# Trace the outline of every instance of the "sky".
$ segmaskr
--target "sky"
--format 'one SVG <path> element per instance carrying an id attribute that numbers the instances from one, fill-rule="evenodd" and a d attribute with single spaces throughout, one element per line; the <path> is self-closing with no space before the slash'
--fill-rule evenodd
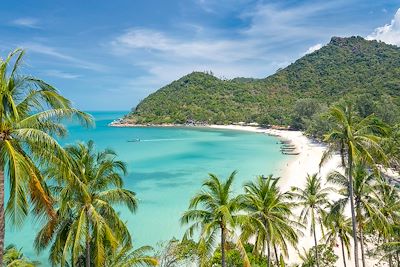
<path id="1" fill-rule="evenodd" d="M 272 0 L 268 1 L 254 0 L 108 0 L 30 0 L 3 0 L 0 11 L 0 56 L 4 58 L 10 51 L 18 47 L 26 49 L 26 56 L 21 73 L 35 75 L 56 87 L 81 110 L 129 110 L 148 95 L 163 86 L 193 71 L 212 71 L 215 76 L 223 78 L 246 77 L 263 78 L 288 65 L 307 53 L 311 53 L 329 42 L 332 36 L 344 37 L 356 35 L 400 46 L 400 0 L 346 0 L 316 1 Z"/>

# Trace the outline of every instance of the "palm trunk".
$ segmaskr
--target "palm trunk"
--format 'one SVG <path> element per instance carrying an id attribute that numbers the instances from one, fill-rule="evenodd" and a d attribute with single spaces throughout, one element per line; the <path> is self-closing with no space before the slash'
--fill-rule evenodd
<path id="1" fill-rule="evenodd" d="M 279 266 L 279 259 L 276 245 L 275 243 L 273 246 L 274 247 L 274 251 L 276 260 L 276 265 Z"/>
<path id="2" fill-rule="evenodd" d="M 86 242 L 86 257 L 85 261 L 86 263 L 86 267 L 90 267 L 91 262 L 90 255 L 90 238 L 89 233 L 90 229 L 89 218 L 87 212 L 86 213 L 86 217 L 88 221 L 87 220 L 87 225 Z"/>
<path id="3" fill-rule="evenodd" d="M 346 262 L 345 254 L 345 250 L 344 243 L 342 238 L 340 238 L 341 243 L 342 255 L 343 259 L 344 267 L 347 267 Z"/>
<path id="4" fill-rule="evenodd" d="M 399 253 L 400 252 L 396 251 L 396 255 L 397 267 L 400 267 L 400 260 Z"/>
<path id="5" fill-rule="evenodd" d="M 389 267 L 393 267 L 393 257 L 391 252 L 389 255 L 389 260 L 388 258 L 389 262 Z M 384 240 L 386 240 L 383 242 L 388 243 L 389 241 L 389 240 L 385 238 Z"/>
<path id="6" fill-rule="evenodd" d="M 358 224 L 358 228 L 360 241 L 360 245 L 362 260 L 362 266 L 365 267 L 366 267 L 365 257 L 364 244 L 363 228 L 362 223 L 363 225 L 363 219 L 361 214 L 360 201 L 359 199 L 356 199 L 356 215 L 357 213 L 356 219 Z"/>
<path id="7" fill-rule="evenodd" d="M 5 240 L 5 221 L 4 202 L 4 171 L 3 167 L 0 167 L 0 266 L 4 265 L 3 264 L 4 242 Z"/>
<path id="8" fill-rule="evenodd" d="M 221 265 L 222 267 L 226 267 L 225 250 L 225 241 L 226 243 L 225 229 L 224 225 L 221 224 Z"/>
<path id="9" fill-rule="evenodd" d="M 313 232 L 314 238 L 315 248 L 314 253 L 315 251 L 315 258 L 317 267 L 319 267 L 319 263 L 318 254 L 317 247 L 318 245 L 316 236 L 315 221 L 314 214 L 313 216 Z"/>
<path id="10" fill-rule="evenodd" d="M 351 153 L 348 153 L 348 168 L 349 188 L 350 201 L 351 209 L 352 229 L 352 233 L 354 245 L 354 257 L 355 267 L 359 267 L 358 249 L 357 230 L 355 214 L 354 199 L 353 185 L 352 168 L 353 160 L 352 162 L 352 157 Z"/>
<path id="11" fill-rule="evenodd" d="M 268 263 L 268 267 L 271 267 L 271 259 L 270 254 L 271 254 L 269 241 L 267 238 L 267 255 Z"/>
<path id="12" fill-rule="evenodd" d="M 360 244 L 362 259 L 362 263 L 363 267 L 366 267 L 365 257 L 364 244 L 364 238 L 362 228 L 360 225 L 359 230 L 360 240 Z"/>
<path id="13" fill-rule="evenodd" d="M 255 243 L 253 248 L 253 252 L 252 252 L 256 259 L 257 258 L 258 260 L 259 256 L 259 247 L 258 247 L 260 235 L 259 232 L 257 232 L 256 237 Z"/>

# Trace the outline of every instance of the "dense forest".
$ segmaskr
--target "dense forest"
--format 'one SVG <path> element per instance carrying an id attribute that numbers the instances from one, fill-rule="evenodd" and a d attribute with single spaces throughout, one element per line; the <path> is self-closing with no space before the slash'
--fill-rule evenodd
<path id="1" fill-rule="evenodd" d="M 393 124 L 398 119 L 397 108 L 400 104 L 400 48 L 395 46 L 376 41 L 369 41 L 359 37 L 353 37 L 345 38 L 333 37 L 330 43 L 318 50 L 299 59 L 287 67 L 264 79 L 237 78 L 230 80 L 225 80 L 215 77 L 210 73 L 194 72 L 183 77 L 160 89 L 146 98 L 126 116 L 125 121 L 139 124 L 184 123 L 190 120 L 206 123 L 226 124 L 238 122 L 255 122 L 265 125 L 289 125 L 294 128 L 301 129 L 307 129 L 311 132 L 318 133 L 322 125 L 324 113 L 331 104 L 338 102 L 345 98 L 350 98 L 361 115 L 365 116 L 373 112 L 386 122 Z"/>

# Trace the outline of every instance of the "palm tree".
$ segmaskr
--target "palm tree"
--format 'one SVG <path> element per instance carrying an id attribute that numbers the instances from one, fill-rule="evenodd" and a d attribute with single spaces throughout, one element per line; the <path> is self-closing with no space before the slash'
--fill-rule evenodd
<path id="1" fill-rule="evenodd" d="M 154 248 L 147 246 L 143 246 L 139 248 L 134 250 L 129 246 L 120 247 L 116 252 L 112 253 L 107 257 L 105 266 L 114 267 L 129 267 L 152 266 L 157 266 L 158 262 L 156 258 L 148 255 L 148 253 L 152 252 Z"/>
<path id="2" fill-rule="evenodd" d="M 335 203 L 330 205 L 330 211 L 324 217 L 324 224 L 327 230 L 323 238 L 326 239 L 326 242 L 332 245 L 336 244 L 336 240 L 339 239 L 341 245 L 342 255 L 344 267 L 347 267 L 346 260 L 346 256 L 345 249 L 347 252 L 347 257 L 350 257 L 350 249 L 351 229 L 351 219 L 346 217 L 344 214 L 344 210 L 343 206 L 339 205 L 335 205 Z"/>
<path id="3" fill-rule="evenodd" d="M 209 174 L 209 178 L 202 185 L 203 189 L 191 199 L 189 206 L 189 210 L 185 212 L 181 218 L 181 224 L 185 225 L 192 223 L 187 230 L 185 236 L 191 237 L 199 228 L 200 232 L 200 240 L 199 245 L 209 251 L 215 240 L 218 234 L 218 229 L 220 232 L 221 244 L 221 263 L 222 267 L 226 267 L 225 250 L 227 237 L 231 227 L 233 226 L 240 206 L 238 199 L 232 197 L 232 189 L 231 187 L 237 171 L 234 171 L 225 181 L 221 181 L 215 174 Z"/>
<path id="4" fill-rule="evenodd" d="M 321 178 L 316 174 L 311 175 L 307 175 L 306 183 L 304 189 L 296 187 L 292 187 L 292 196 L 298 200 L 297 205 L 301 206 L 302 210 L 299 218 L 303 224 L 308 224 L 308 219 L 311 218 L 311 226 L 310 231 L 313 233 L 315 246 L 317 248 L 318 244 L 316 234 L 316 221 L 318 221 L 322 230 L 323 225 L 322 224 L 322 216 L 324 212 L 324 208 L 328 202 L 328 194 L 331 188 L 322 188 L 321 182 Z M 317 266 L 319 267 L 319 262 L 317 250 L 315 250 L 315 261 Z"/>
<path id="5" fill-rule="evenodd" d="M 80 258 L 84 258 L 87 267 L 91 267 L 91 260 L 97 266 L 104 266 L 106 250 L 113 252 L 121 245 L 131 246 L 131 239 L 128 229 L 113 207 L 114 204 L 125 205 L 132 212 L 136 211 L 137 205 L 135 193 L 123 188 L 122 175 L 126 175 L 126 167 L 124 163 L 115 159 L 116 155 L 112 150 L 107 149 L 100 152 L 95 152 L 93 140 L 86 144 L 80 143 L 66 147 L 72 166 L 69 178 L 59 174 L 57 168 L 49 168 L 47 172 L 48 176 L 54 179 L 58 184 L 51 189 L 58 198 L 57 207 L 57 217 L 48 221 L 37 235 L 35 242 L 36 249 L 40 251 L 53 242 L 50 249 L 50 262 L 64 266 L 69 258 L 72 264 L 76 263 Z"/>
<path id="6" fill-rule="evenodd" d="M 40 265 L 41 264 L 37 261 L 33 261 L 24 256 L 24 255 L 19 248 L 18 250 L 14 245 L 11 245 L 7 246 L 4 252 L 3 262 L 4 266 L 9 267 L 35 267 Z"/>
<path id="7" fill-rule="evenodd" d="M 256 236 L 256 241 L 254 247 L 254 253 L 257 255 L 260 250 L 262 254 L 266 245 L 267 253 L 268 266 L 271 266 L 271 246 L 273 246 L 277 263 L 279 263 L 279 257 L 276 247 L 279 246 L 287 257 L 288 249 L 287 242 L 295 246 L 298 241 L 298 223 L 290 219 L 293 215 L 292 210 L 293 204 L 289 202 L 286 194 L 280 192 L 278 185 L 279 178 L 273 178 L 271 174 L 269 177 L 258 176 L 255 182 L 249 182 L 244 185 L 245 194 L 241 195 L 241 204 L 246 214 L 244 218 L 242 238 L 247 241 L 252 236 Z"/>
<path id="8" fill-rule="evenodd" d="M 378 209 L 382 217 L 385 218 L 386 224 L 384 225 L 379 224 L 375 227 L 379 235 L 379 236 L 383 237 L 385 244 L 391 244 L 399 241 L 400 219 L 400 194 L 398 189 L 394 186 L 388 183 L 383 179 L 374 186 L 373 196 L 378 205 Z M 396 260 L 399 261 L 399 253 L 398 249 L 388 253 L 389 266 L 393 266 L 393 256 L 395 256 Z M 393 246 L 383 245 L 385 249 L 389 248 L 393 248 Z M 400 265 L 400 262 L 397 263 Z"/>
<path id="9" fill-rule="evenodd" d="M 386 229 L 388 224 L 386 219 L 381 212 L 379 206 L 379 198 L 373 198 L 374 194 L 373 182 L 377 180 L 375 173 L 369 172 L 364 164 L 356 162 L 353 168 L 353 172 L 352 176 L 354 197 L 355 203 L 356 223 L 359 235 L 363 266 L 366 266 L 365 260 L 364 239 L 364 229 L 367 224 L 373 225 L 381 229 Z M 350 189 L 349 181 L 346 176 L 343 175 L 339 172 L 335 171 L 328 174 L 327 181 L 341 186 L 338 192 L 345 198 L 340 199 L 337 203 L 338 206 L 343 206 L 350 202 L 349 187 Z"/>
<path id="10" fill-rule="evenodd" d="M 41 80 L 30 76 L 22 76 L 19 72 L 24 54 L 23 50 L 17 49 L 8 55 L 6 59 L 0 59 L 0 118 L 0 264 L 3 256 L 5 228 L 4 197 L 4 178 L 10 181 L 10 191 L 6 211 L 13 225 L 20 226 L 28 214 L 30 202 L 32 204 L 34 213 L 54 217 L 53 200 L 49 195 L 41 173 L 40 168 L 51 164 L 58 165 L 61 172 L 66 158 L 64 150 L 53 137 L 66 135 L 66 129 L 60 122 L 64 119 L 76 116 L 87 125 L 91 123 L 91 116 L 70 107 L 71 103 L 59 94 L 55 88 Z"/>
<path id="11" fill-rule="evenodd" d="M 350 103 L 343 105 L 337 105 L 330 108 L 329 115 L 329 120 L 333 121 L 332 130 L 325 135 L 324 141 L 329 144 L 328 148 L 324 153 L 321 159 L 321 166 L 330 157 L 339 151 L 341 158 L 342 167 L 344 167 L 349 181 L 349 190 L 352 224 L 352 231 L 354 246 L 354 253 L 355 267 L 359 266 L 357 233 L 356 218 L 354 205 L 354 201 L 352 169 L 356 158 L 362 158 L 370 166 L 374 167 L 377 163 L 381 162 L 385 163 L 386 159 L 385 155 L 379 144 L 380 136 L 387 136 L 389 129 L 386 125 L 379 121 L 372 115 L 360 120 L 353 111 Z"/>

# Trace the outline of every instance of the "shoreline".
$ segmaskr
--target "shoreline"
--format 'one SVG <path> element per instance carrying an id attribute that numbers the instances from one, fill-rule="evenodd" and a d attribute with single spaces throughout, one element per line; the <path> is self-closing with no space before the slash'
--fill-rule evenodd
<path id="1" fill-rule="evenodd" d="M 281 177 L 279 184 L 282 192 L 290 191 L 292 186 L 299 187 L 304 187 L 306 180 L 307 174 L 311 174 L 317 173 L 322 179 L 322 186 L 326 186 L 326 178 L 329 173 L 334 170 L 341 171 L 340 164 L 340 158 L 337 154 L 331 158 L 320 168 L 319 163 L 323 154 L 326 149 L 326 145 L 322 142 L 318 142 L 306 136 L 300 131 L 265 128 L 257 126 L 233 125 L 192 125 L 178 124 L 146 125 L 120 124 L 115 123 L 108 126 L 113 127 L 128 127 L 149 128 L 153 127 L 188 128 L 197 128 L 223 130 L 229 130 L 249 132 L 264 134 L 277 138 L 279 140 L 286 140 L 291 142 L 299 153 L 298 155 L 285 155 L 285 161 L 275 167 L 273 175 Z M 291 265 L 300 261 L 299 253 L 303 253 L 303 247 L 307 250 L 314 246 L 313 237 L 309 235 L 309 225 L 304 231 L 304 235 L 299 237 L 298 247 L 293 247 L 288 244 L 288 250 L 290 256 L 286 263 Z M 338 243 L 334 248 L 334 252 L 338 257 L 336 264 L 337 267 L 344 267 L 342 257 L 341 248 Z M 367 264 L 372 266 L 378 262 L 378 259 L 367 258 Z M 330 200 L 337 200 L 337 195 L 333 192 L 330 196 Z M 319 241 L 322 237 L 321 231 L 317 228 L 317 238 Z M 353 260 L 346 258 L 347 264 L 350 265 L 354 264 Z M 298 207 L 293 213 L 300 214 L 302 208 Z M 350 216 L 350 211 L 348 208 L 345 215 Z"/>

